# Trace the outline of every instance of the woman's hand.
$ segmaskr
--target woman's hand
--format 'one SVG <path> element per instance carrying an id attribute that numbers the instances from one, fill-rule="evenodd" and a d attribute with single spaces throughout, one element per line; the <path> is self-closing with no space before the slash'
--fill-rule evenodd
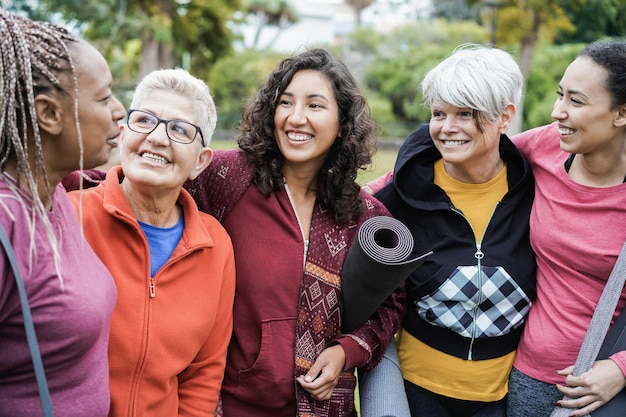
<path id="1" fill-rule="evenodd" d="M 566 396 L 573 398 L 572 400 L 561 400 L 557 402 L 558 405 L 567 408 L 579 408 L 570 414 L 572 416 L 583 416 L 593 412 L 612 398 L 626 386 L 626 378 L 622 373 L 619 367 L 610 359 L 595 361 L 592 369 L 578 376 L 572 376 L 573 365 L 556 373 L 566 376 L 565 382 L 566 386 L 557 384 L 557 389 Z"/>
<path id="2" fill-rule="evenodd" d="M 327 348 L 321 353 L 306 375 L 297 376 L 296 381 L 317 400 L 326 400 L 330 399 L 335 386 L 337 385 L 339 377 L 345 365 L 345 353 L 342 346 L 338 344 Z"/>

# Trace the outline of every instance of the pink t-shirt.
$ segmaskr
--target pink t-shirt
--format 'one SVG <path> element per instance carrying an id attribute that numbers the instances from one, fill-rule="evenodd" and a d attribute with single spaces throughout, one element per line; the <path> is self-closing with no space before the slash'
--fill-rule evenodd
<path id="1" fill-rule="evenodd" d="M 369 188 L 369 190 L 366 188 L 367 191 L 371 192 L 371 194 L 375 194 L 387 184 L 393 177 L 393 170 L 389 170 L 389 171 L 365 184 L 364 186 Z"/>
<path id="2" fill-rule="evenodd" d="M 58 276 L 50 244 L 42 222 L 35 222 L 33 236 L 29 233 L 28 218 L 30 211 L 29 196 L 24 196 L 24 209 L 4 182 L 0 180 L 0 221 L 12 243 L 25 284 L 55 415 L 67 417 L 89 416 L 94 417 L 107 417 L 110 404 L 108 362 L 107 355 L 110 319 L 116 299 L 116 290 L 113 278 L 82 236 L 76 216 L 63 187 L 59 183 L 53 196 L 53 207 L 48 216 L 58 237 L 58 248 L 61 260 L 62 288 Z M 38 390 L 24 329 L 22 312 L 17 289 L 11 269 L 4 255 L 0 255 L 0 417 L 17 416 L 25 417 L 42 415 Z M 30 264 L 31 240 L 37 248 Z"/>
<path id="3" fill-rule="evenodd" d="M 549 383 L 563 383 L 564 378 L 554 372 L 574 364 L 588 326 L 597 303 L 626 237 L 626 184 L 603 188 L 597 188 L 581 185 L 573 181 L 566 172 L 564 164 L 569 155 L 560 149 L 557 125 L 553 124 L 528 131 L 516 136 L 512 139 L 530 162 L 536 181 L 536 194 L 530 220 L 530 237 L 532 246 L 537 256 L 537 298 L 530 312 L 514 364 L 517 369 L 530 377 Z M 626 350 L 611 357 L 626 375 Z M 617 308 L 618 313 L 626 303 L 626 291 L 623 291 Z"/>

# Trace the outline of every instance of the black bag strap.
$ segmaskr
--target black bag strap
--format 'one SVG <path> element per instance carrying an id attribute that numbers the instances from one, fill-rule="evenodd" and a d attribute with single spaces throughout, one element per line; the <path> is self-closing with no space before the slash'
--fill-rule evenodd
<path id="1" fill-rule="evenodd" d="M 14 252 L 11 243 L 2 226 L 0 224 L 0 240 L 4 249 L 14 274 L 20 298 L 21 309 L 22 308 L 27 341 L 31 355 L 41 401 L 44 417 L 54 417 L 50 394 L 48 388 L 45 373 L 37 340 L 29 304 L 23 280 L 17 264 Z"/>

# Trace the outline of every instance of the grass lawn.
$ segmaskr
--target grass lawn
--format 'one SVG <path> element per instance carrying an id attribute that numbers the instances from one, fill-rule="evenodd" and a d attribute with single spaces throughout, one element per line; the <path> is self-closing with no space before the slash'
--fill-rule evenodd
<path id="1" fill-rule="evenodd" d="M 374 156 L 372 166 L 367 170 L 360 172 L 357 179 L 358 183 L 362 185 L 386 173 L 394 167 L 397 154 L 397 149 L 393 148 L 379 148 L 377 152 Z"/>

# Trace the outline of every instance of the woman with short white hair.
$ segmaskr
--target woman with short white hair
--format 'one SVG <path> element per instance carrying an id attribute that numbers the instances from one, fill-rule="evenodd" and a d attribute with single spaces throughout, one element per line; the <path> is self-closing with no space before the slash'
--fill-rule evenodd
<path id="1" fill-rule="evenodd" d="M 506 399 L 509 375 L 525 319 L 535 295 L 535 263 L 528 236 L 528 222 L 534 192 L 531 171 L 521 154 L 505 134 L 515 116 L 517 104 L 521 98 L 522 76 L 514 58 L 503 50 L 478 46 L 463 46 L 429 71 L 422 82 L 423 99 L 431 112 L 430 124 L 421 126 L 407 138 L 399 151 L 392 180 L 375 195 L 395 217 L 407 225 L 414 237 L 416 254 L 433 249 L 433 254 L 407 278 L 408 311 L 396 339 L 400 366 L 412 417 L 435 417 L 506 416 Z M 363 416 L 371 416 L 372 404 L 362 403 Z M 365 398 L 369 398 L 370 388 L 365 387 Z"/>
<path id="2" fill-rule="evenodd" d="M 112 317 L 109 351 L 111 398 L 111 416 L 148 415 L 167 417 L 186 416 L 213 416 L 217 406 L 231 332 L 235 277 L 233 249 L 229 236 L 216 219 L 199 211 L 189 193 L 181 188 L 184 182 L 197 177 L 211 162 L 212 154 L 209 144 L 216 125 L 216 109 L 206 84 L 182 69 L 169 69 L 150 72 L 138 85 L 119 138 L 121 166 L 111 168 L 100 186 L 83 191 L 82 204 L 78 192 L 69 193 L 77 211 L 83 208 L 85 237 L 111 272 L 118 287 L 118 301 Z"/>

